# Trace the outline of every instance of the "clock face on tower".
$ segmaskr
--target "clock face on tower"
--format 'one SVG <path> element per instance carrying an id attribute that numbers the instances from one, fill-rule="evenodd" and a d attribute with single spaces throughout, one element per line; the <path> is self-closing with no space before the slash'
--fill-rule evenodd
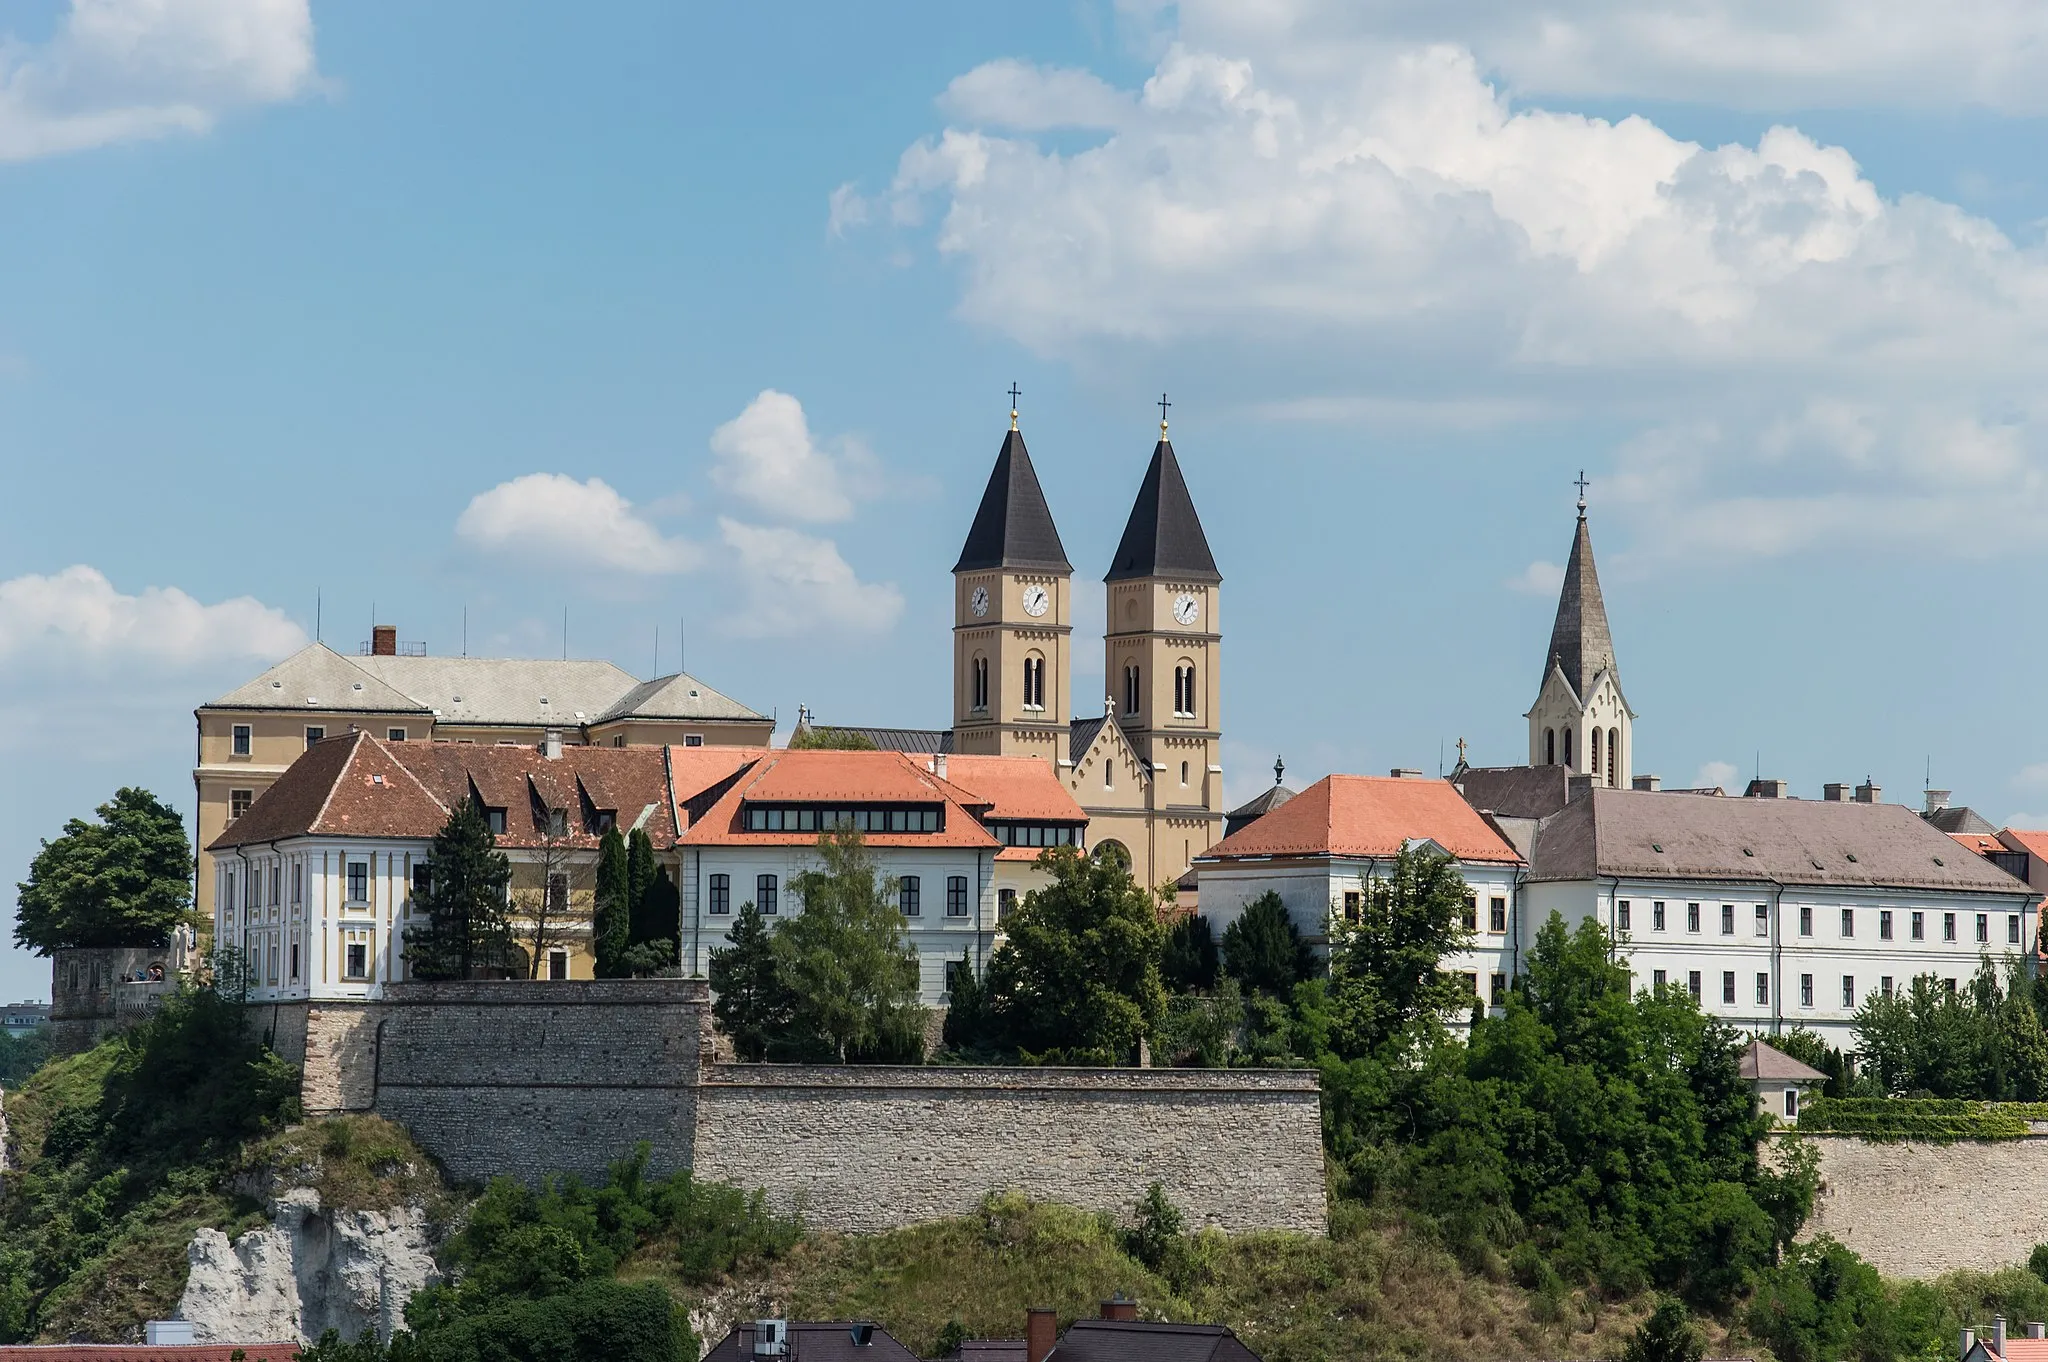
<path id="1" fill-rule="evenodd" d="M 1049 597 L 1045 587 L 1038 585 L 1032 585 L 1025 588 L 1022 594 L 1022 606 L 1026 614 L 1034 618 L 1043 616 L 1049 608 Z"/>
<path id="2" fill-rule="evenodd" d="M 1192 595 L 1183 593 L 1176 598 L 1173 604 L 1173 616 L 1178 623 L 1184 626 L 1193 624 L 1199 615 L 1199 602 Z"/>
<path id="3" fill-rule="evenodd" d="M 986 586 L 978 586 L 973 592 L 970 602 L 970 609 L 977 618 L 986 616 L 990 605 L 990 598 Z"/>

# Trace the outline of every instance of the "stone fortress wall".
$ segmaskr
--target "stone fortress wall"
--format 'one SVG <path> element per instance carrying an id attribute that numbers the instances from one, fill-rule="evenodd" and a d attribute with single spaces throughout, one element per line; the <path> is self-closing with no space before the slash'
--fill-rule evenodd
<path id="1" fill-rule="evenodd" d="M 369 1110 L 404 1124 L 457 1180 L 479 1181 L 500 1173 L 531 1179 L 556 1170 L 593 1178 L 644 1139 L 657 1174 L 690 1167 L 700 1175 L 764 1189 L 778 1206 L 802 1209 L 811 1224 L 864 1232 L 969 1212 L 986 1192 L 1013 1190 L 1094 1210 L 1124 1211 L 1156 1180 L 1195 1225 L 1322 1232 L 1326 1221 L 1318 1078 L 1309 1071 L 791 1066 L 719 1063 L 713 1051 L 707 986 L 698 980 L 392 984 L 378 1003 L 286 1005 L 256 1009 L 278 1052 L 305 1065 L 304 1098 L 309 1113 Z"/>
<path id="2" fill-rule="evenodd" d="M 1820 1149 L 1822 1188 L 1801 1239 L 1830 1235 L 1857 1252 L 1886 1276 L 1921 1280 L 1959 1269 L 1987 1271 L 2026 1263 L 2034 1245 L 2048 1241 L 2048 1202 L 2033 1192 L 2048 1181 L 2048 1133 L 2025 1138 L 1948 1144 L 1867 1142 L 1854 1136 L 1820 1135 L 1801 1137 Z"/>

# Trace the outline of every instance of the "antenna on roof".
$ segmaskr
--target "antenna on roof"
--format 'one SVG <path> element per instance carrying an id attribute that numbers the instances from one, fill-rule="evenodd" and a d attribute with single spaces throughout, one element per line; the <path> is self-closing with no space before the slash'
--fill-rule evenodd
<path id="1" fill-rule="evenodd" d="M 654 645 L 653 668 L 650 676 L 659 677 L 659 627 L 657 623 L 654 632 Z"/>
<path id="2" fill-rule="evenodd" d="M 687 665 L 686 652 L 687 638 L 684 618 L 679 616 L 679 673 L 687 673 Z"/>
<path id="3" fill-rule="evenodd" d="M 462 607 L 461 620 L 461 655 L 467 658 L 467 609 L 466 604 Z"/>
<path id="4" fill-rule="evenodd" d="M 323 603 L 322 590 L 316 585 L 316 643 L 322 640 L 322 623 Z"/>
<path id="5" fill-rule="evenodd" d="M 567 660 L 568 652 L 569 607 L 565 605 L 563 613 L 562 646 L 562 660 Z"/>

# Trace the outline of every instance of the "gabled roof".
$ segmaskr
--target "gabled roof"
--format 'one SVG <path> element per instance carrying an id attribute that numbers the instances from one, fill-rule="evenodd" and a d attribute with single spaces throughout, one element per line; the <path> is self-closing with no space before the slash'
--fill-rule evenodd
<path id="1" fill-rule="evenodd" d="M 391 755 L 394 747 L 428 746 L 424 744 L 383 744 L 366 732 L 360 731 L 316 742 L 208 846 L 211 851 L 307 835 L 382 837 L 430 836 L 446 822 L 449 809 Z"/>
<path id="2" fill-rule="evenodd" d="M 818 725 L 816 731 L 830 733 L 849 733 L 865 737 L 879 750 L 927 754 L 932 753 L 949 753 L 953 751 L 953 732 L 949 729 L 935 730 L 835 725 Z"/>
<path id="3" fill-rule="evenodd" d="M 2037 858 L 2048 858 L 2048 831 L 2041 831 L 2006 828 L 1997 833 L 1998 840 L 2008 849 L 2026 852 Z"/>
<path id="4" fill-rule="evenodd" d="M 878 1325 L 848 1321 L 830 1322 L 788 1321 L 785 1326 L 788 1343 L 786 1362 L 918 1362 L 917 1355 Z M 707 1352 L 704 1362 L 755 1362 L 754 1341 L 755 1326 L 750 1321 L 736 1326 Z M 856 1326 L 869 1330 L 868 1341 L 860 1345 L 853 1340 Z"/>
<path id="5" fill-rule="evenodd" d="M 1163 437 L 1157 443 L 1105 581 L 1158 577 L 1212 583 L 1222 581 L 1170 442 Z"/>
<path id="6" fill-rule="evenodd" d="M 1739 1076 L 1749 1080 L 1808 1082 L 1823 1082 L 1830 1076 L 1759 1040 L 1755 1040 L 1743 1050 L 1739 1059 Z"/>
<path id="7" fill-rule="evenodd" d="M 1000 568 L 1019 568 L 1064 573 L 1072 571 L 1021 434 L 1013 429 L 1006 434 L 954 572 Z"/>
<path id="8" fill-rule="evenodd" d="M 1087 822 L 1087 815 L 1059 779 L 1050 762 L 1038 757 L 954 755 L 947 758 L 946 780 L 988 803 L 984 817 L 1001 820 L 1060 822 Z"/>
<path id="9" fill-rule="evenodd" d="M 943 804 L 942 830 L 935 833 L 866 833 L 867 845 L 882 847 L 963 847 L 993 850 L 999 845 L 974 813 L 985 801 L 927 770 L 921 762 L 903 753 L 779 749 L 766 752 L 677 839 L 681 845 L 786 846 L 816 842 L 817 832 L 748 831 L 744 825 L 744 807 L 751 803 L 864 806 Z"/>
<path id="10" fill-rule="evenodd" d="M 1048 1362 L 1259 1362 L 1258 1357 L 1225 1326 L 1093 1319 L 1081 1319 L 1070 1326 L 1048 1358 Z"/>
<path id="11" fill-rule="evenodd" d="M 1603 671 L 1619 679 L 1613 643 L 1596 571 L 1587 522 L 1581 509 L 1561 588 L 1559 603 L 1539 690 L 1555 664 L 1582 704 L 1587 698 L 1590 685 Z"/>
<path id="12" fill-rule="evenodd" d="M 1265 816 L 1213 846 L 1196 860 L 1204 865 L 1236 858 L 1290 856 L 1392 857 L 1413 839 L 1428 839 L 1459 860 L 1519 865 L 1521 859 L 1507 842 L 1472 809 L 1448 782 L 1440 780 L 1333 775 L 1315 783 Z"/>
<path id="13" fill-rule="evenodd" d="M 1543 818 L 1562 808 L 1569 800 L 1570 767 L 1554 765 L 1485 768 L 1471 767 L 1453 775 L 1452 781 L 1474 809 L 1513 818 Z"/>
<path id="14" fill-rule="evenodd" d="M 607 660 L 413 657 L 382 655 L 350 658 L 353 665 L 435 711 L 437 725 L 575 726 L 594 721 L 639 684 L 633 676 Z"/>
<path id="15" fill-rule="evenodd" d="M 356 659 L 344 657 L 319 642 L 299 650 L 245 683 L 200 708 L 367 711 L 378 713 L 429 713 L 427 705 L 358 666 Z"/>
<path id="16" fill-rule="evenodd" d="M 1227 836 L 1234 834 L 1294 798 L 1297 792 L 1277 783 L 1245 803 L 1227 812 L 1225 826 Z"/>
<path id="17" fill-rule="evenodd" d="M 1945 833 L 1953 834 L 1975 834 L 1995 836 L 1997 830 L 1996 826 L 1969 807 L 1957 805 L 1946 807 L 1924 815 L 1928 822 Z"/>
<path id="18" fill-rule="evenodd" d="M 1069 763 L 1078 763 L 1093 744 L 1103 725 L 1108 722 L 1108 715 L 1085 719 L 1077 718 L 1070 720 L 1069 745 Z"/>
<path id="19" fill-rule="evenodd" d="M 610 722 L 626 719 L 728 720 L 765 723 L 771 720 L 683 672 L 642 682 L 634 686 L 593 722 Z"/>
<path id="20" fill-rule="evenodd" d="M 1604 876 L 1816 885 L 1881 886 L 2020 895 L 2027 887 L 1984 858 L 1970 853 L 1905 806 L 1848 802 L 1726 797 L 1594 788 L 1545 821 L 1536 835 L 1532 881 L 1585 880 Z"/>

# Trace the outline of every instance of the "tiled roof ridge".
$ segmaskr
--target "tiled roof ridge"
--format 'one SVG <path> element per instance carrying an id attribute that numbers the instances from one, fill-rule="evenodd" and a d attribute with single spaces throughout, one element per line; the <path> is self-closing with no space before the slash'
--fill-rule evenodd
<path id="1" fill-rule="evenodd" d="M 436 809 L 440 810 L 444 816 L 452 815 L 453 809 L 441 801 L 402 757 L 392 750 L 392 745 L 375 739 L 374 735 L 365 733 L 372 743 L 391 759 L 392 763 L 411 781 Z M 432 746 L 431 742 L 422 746 Z"/>
<path id="2" fill-rule="evenodd" d="M 306 831 L 311 832 L 321 827 L 324 822 L 333 799 L 346 775 L 353 769 L 363 741 L 370 740 L 368 730 L 354 729 L 350 735 L 355 741 L 351 742 L 349 752 L 331 780 L 312 819 L 308 820 Z"/>

